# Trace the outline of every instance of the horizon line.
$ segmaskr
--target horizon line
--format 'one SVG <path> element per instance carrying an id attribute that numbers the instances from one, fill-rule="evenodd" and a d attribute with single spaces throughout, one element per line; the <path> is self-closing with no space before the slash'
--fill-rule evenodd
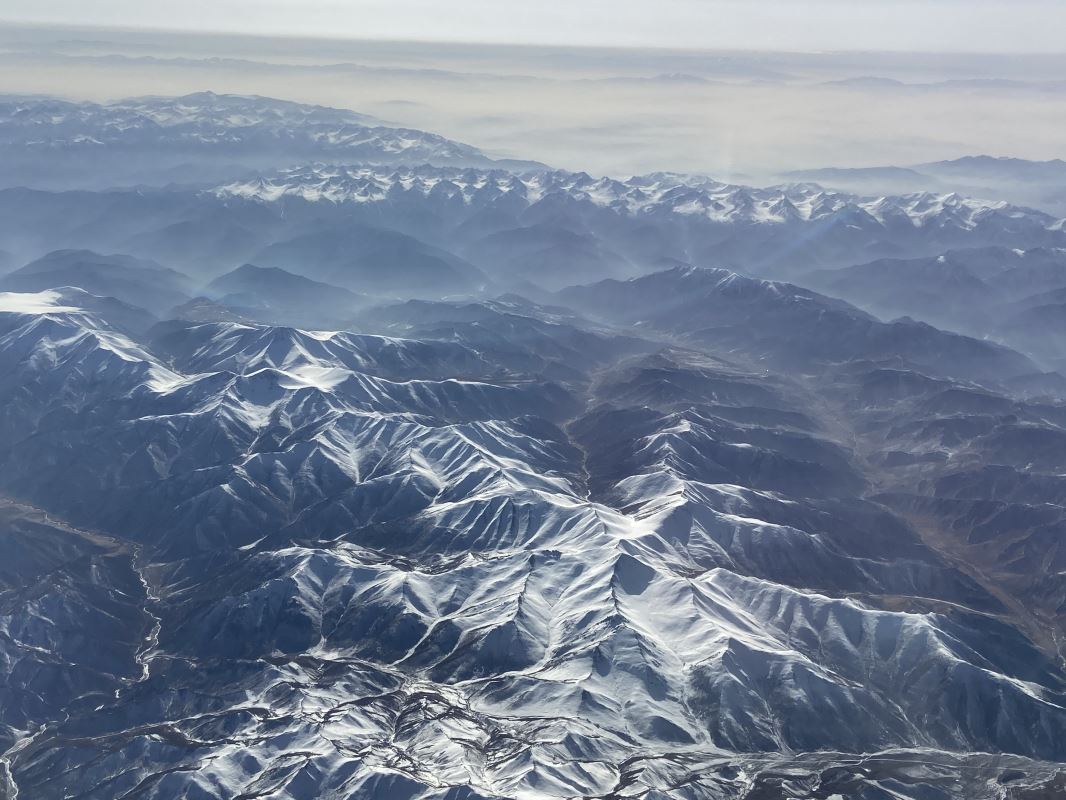
<path id="1" fill-rule="evenodd" d="M 28 19 L 11 19 L 0 17 L 0 32 L 7 26 L 35 30 L 80 31 L 108 31 L 126 34 L 141 33 L 182 37 L 233 37 L 251 40 L 277 39 L 292 41 L 347 43 L 374 43 L 408 45 L 433 45 L 544 49 L 679 53 L 758 54 L 778 54 L 802 56 L 824 56 L 861 54 L 882 55 L 921 55 L 955 57 L 974 56 L 1004 58 L 1025 57 L 1029 58 L 1066 57 L 1066 49 L 1033 51 L 1020 50 L 908 49 L 876 48 L 789 48 L 694 46 L 671 46 L 659 44 L 615 43 L 582 43 L 566 42 L 445 38 L 398 38 L 390 36 L 342 36 L 324 33 L 249 32 L 240 30 L 163 27 L 140 25 L 125 26 L 84 23 L 66 23 Z"/>

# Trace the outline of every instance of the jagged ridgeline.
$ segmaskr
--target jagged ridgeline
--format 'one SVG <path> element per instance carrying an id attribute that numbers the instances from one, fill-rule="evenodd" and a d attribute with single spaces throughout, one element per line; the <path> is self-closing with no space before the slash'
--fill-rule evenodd
<path id="1" fill-rule="evenodd" d="M 1066 791 L 1066 577 L 1061 535 L 1066 527 L 1066 334 L 1050 323 L 1039 337 L 1029 314 L 1053 320 L 1066 292 L 1065 226 L 1042 211 L 951 195 L 859 196 L 805 184 L 756 189 L 666 172 L 620 180 L 488 159 L 476 149 L 334 109 L 205 94 L 94 105 L 21 98 L 0 104 L 0 141 L 39 182 L 0 190 L 0 247 L 10 255 L 0 288 L 0 789 L 5 798 L 214 798 L 448 800 L 560 798 L 883 800 L 1054 798 Z M 190 160 L 189 181 L 169 186 L 145 166 L 156 151 Z M 35 148 L 86 168 L 67 185 L 30 159 Z M 95 171 L 126 158 L 128 170 L 105 187 Z M 934 302 L 956 288 L 967 302 Z"/>

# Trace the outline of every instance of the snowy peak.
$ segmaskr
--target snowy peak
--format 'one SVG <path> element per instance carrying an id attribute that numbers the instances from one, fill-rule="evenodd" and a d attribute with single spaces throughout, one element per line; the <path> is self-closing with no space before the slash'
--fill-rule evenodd
<path id="1" fill-rule="evenodd" d="M 419 167 L 385 170 L 368 167 L 318 166 L 286 170 L 274 176 L 227 184 L 214 190 L 217 195 L 275 201 L 289 197 L 315 202 L 348 203 L 373 203 L 410 196 L 445 197 L 470 206 L 481 206 L 505 196 L 527 205 L 566 201 L 614 211 L 627 217 L 643 218 L 664 215 L 722 224 L 780 224 L 843 222 L 854 227 L 875 226 L 887 228 L 900 223 L 916 228 L 934 225 L 972 231 L 993 216 L 1026 221 L 1049 230 L 1058 223 L 1052 216 L 1003 203 L 974 200 L 954 194 L 939 195 L 927 193 L 869 199 L 801 184 L 762 189 L 724 184 L 704 177 L 657 173 L 625 179 L 593 178 L 584 173 L 545 171 L 518 175 L 500 171 L 462 170 Z"/>

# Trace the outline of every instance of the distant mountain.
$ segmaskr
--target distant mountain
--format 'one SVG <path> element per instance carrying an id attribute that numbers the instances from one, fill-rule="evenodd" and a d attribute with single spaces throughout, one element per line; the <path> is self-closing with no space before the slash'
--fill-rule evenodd
<path id="1" fill-rule="evenodd" d="M 1066 374 L 1066 296 L 1060 291 L 1051 296 L 1041 296 L 1039 300 L 1031 299 L 1027 308 L 1020 310 L 1006 309 L 992 325 L 992 335 L 1031 355 L 1052 370 Z"/>
<path id="2" fill-rule="evenodd" d="M 824 186 L 831 189 L 870 194 L 904 194 L 925 191 L 942 191 L 942 185 L 934 176 L 923 173 L 914 168 L 893 166 L 882 167 L 852 168 L 831 167 L 788 171 L 780 177 L 791 181 L 808 182 Z"/>
<path id="3" fill-rule="evenodd" d="M 871 198 L 799 184 L 760 189 L 717 182 L 706 177 L 660 173 L 618 180 L 556 170 L 519 174 L 506 171 L 432 167 L 343 167 L 316 165 L 224 184 L 207 191 L 174 188 L 100 192 L 46 192 L 24 189 L 0 190 L 0 241 L 29 259 L 59 247 L 123 253 L 164 262 L 205 282 L 243 262 L 274 267 L 359 293 L 409 297 L 408 287 L 415 286 L 424 300 L 472 292 L 491 283 L 495 290 L 531 295 L 608 277 L 629 278 L 660 269 L 664 263 L 715 263 L 751 275 L 799 280 L 813 270 L 843 267 L 878 259 L 931 257 L 953 249 L 995 246 L 1024 249 L 1066 247 L 1066 220 L 1000 201 L 982 201 L 955 194 L 922 193 Z"/>
<path id="4" fill-rule="evenodd" d="M 0 97 L 0 183 L 55 188 L 102 187 L 149 182 L 161 183 L 214 181 L 248 171 L 313 160 L 386 164 L 411 163 L 539 168 L 535 162 L 496 162 L 475 148 L 431 133 L 385 125 L 370 117 L 350 111 L 256 96 L 224 95 L 202 92 L 178 97 L 133 98 L 106 104 L 11 96 Z"/>
<path id="5" fill-rule="evenodd" d="M 1027 295 L 1042 293 L 1066 286 L 1066 249 L 1033 248 L 1026 250 L 1001 247 L 984 247 L 949 251 L 937 256 L 918 259 L 887 259 L 842 269 L 813 273 L 807 279 L 814 285 L 823 286 L 845 297 L 861 297 L 867 302 L 876 302 L 889 313 L 914 313 L 914 307 L 908 304 L 908 293 L 938 294 L 946 308 L 959 301 L 963 304 L 1009 302 Z"/>
<path id="6" fill-rule="evenodd" d="M 31 292 L 64 287 L 77 287 L 91 294 L 115 298 L 126 303 L 146 309 L 157 315 L 188 299 L 192 281 L 187 276 L 153 262 L 121 254 L 105 255 L 87 250 L 58 250 L 49 253 L 0 279 L 0 288 L 8 291 Z"/>
<path id="7" fill-rule="evenodd" d="M 250 323 L 254 321 L 243 316 L 233 309 L 202 296 L 198 296 L 170 310 L 166 315 L 166 319 L 194 322 L 223 322 Z"/>
<path id="8" fill-rule="evenodd" d="M 615 322 L 641 326 L 684 336 L 686 340 L 742 354 L 758 363 L 768 362 L 777 370 L 796 372 L 857 359 L 876 361 L 899 359 L 908 366 L 959 379 L 994 382 L 1034 372 L 1037 368 L 1027 357 L 1000 345 L 946 332 L 907 318 L 885 324 L 848 303 L 790 284 L 746 278 L 725 269 L 677 268 L 623 282 L 611 280 L 561 291 L 557 297 L 565 304 Z"/>
<path id="9" fill-rule="evenodd" d="M 625 257 L 611 250 L 609 246 L 590 234 L 551 224 L 538 223 L 533 225 L 497 231 L 474 241 L 464 248 L 463 252 L 476 263 L 494 266 L 502 278 L 511 281 L 526 281 L 547 289 L 558 289 L 582 280 L 593 280 L 608 276 L 625 276 L 634 273 L 634 265 Z"/>
<path id="10" fill-rule="evenodd" d="M 879 76 L 859 76 L 855 77 L 826 81 L 822 85 L 848 88 L 867 89 L 897 89 L 906 87 L 908 85 L 900 80 Z"/>
<path id="11" fill-rule="evenodd" d="M 435 297 L 450 294 L 468 294 L 480 290 L 487 282 L 487 277 L 471 264 L 446 251 L 399 232 L 365 225 L 350 223 L 341 227 L 322 229 L 273 244 L 256 254 L 252 259 L 255 264 L 295 271 L 314 280 L 342 286 L 357 293 Z"/>
<path id="12" fill-rule="evenodd" d="M 808 284 L 849 301 L 883 317 L 910 316 L 968 334 L 1000 340 L 1058 370 L 1066 366 L 1066 339 L 1056 320 L 1066 296 L 1066 249 L 1035 248 L 1027 250 L 995 247 L 951 251 L 935 257 L 916 259 L 887 259 L 838 270 L 815 272 L 804 279 Z"/>
<path id="13" fill-rule="evenodd" d="M 1040 184 L 1066 181 L 1066 161 L 1059 159 L 1037 161 L 1015 158 L 982 155 L 964 157 L 952 160 L 924 163 L 915 166 L 915 170 L 943 178 L 952 177 L 970 181 L 982 180 L 1004 180 L 1022 183 L 1035 183 Z"/>
<path id="14" fill-rule="evenodd" d="M 781 176 L 789 180 L 811 181 L 833 189 L 869 194 L 928 192 L 954 192 L 991 199 L 1003 199 L 1015 203 L 1043 209 L 1057 215 L 1066 215 L 1066 161 L 1059 159 L 1040 161 L 982 155 L 907 166 L 886 166 L 851 168 L 826 168 L 791 171 Z"/>
<path id="15" fill-rule="evenodd" d="M 248 318 L 266 321 L 276 324 L 314 327 L 345 326 L 353 317 L 357 309 L 368 304 L 368 299 L 340 287 L 314 281 L 276 267 L 259 267 L 249 263 L 217 278 L 206 286 L 203 292 L 206 296 Z"/>
<path id="16" fill-rule="evenodd" d="M 559 171 L 517 175 L 505 172 L 424 168 L 394 170 L 309 167 L 216 188 L 219 198 L 255 200 L 268 206 L 306 210 L 309 203 L 401 228 L 417 219 L 419 232 L 473 258 L 491 276 L 516 274 L 542 286 L 562 280 L 570 269 L 579 280 L 598 275 L 639 274 L 666 257 L 695 263 L 711 259 L 757 274 L 800 275 L 804 270 L 851 264 L 858 252 L 873 257 L 926 255 L 957 247 L 1019 242 L 1029 246 L 1066 246 L 1063 222 L 1054 216 L 1000 202 L 980 201 L 954 194 L 925 193 L 866 198 L 801 184 L 761 189 L 719 183 L 705 177 L 659 173 L 620 180 Z"/>

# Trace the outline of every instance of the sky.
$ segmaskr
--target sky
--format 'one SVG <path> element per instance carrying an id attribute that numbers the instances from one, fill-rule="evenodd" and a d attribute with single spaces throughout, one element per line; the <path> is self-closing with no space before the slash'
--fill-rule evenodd
<path id="1" fill-rule="evenodd" d="M 1066 52 L 1066 0 L 682 0 L 361 0 L 36 0 L 5 0 L 0 11 L 0 20 L 24 22 L 246 33 L 414 40 L 809 51 L 828 50 L 873 50 L 1011 53 Z"/>

